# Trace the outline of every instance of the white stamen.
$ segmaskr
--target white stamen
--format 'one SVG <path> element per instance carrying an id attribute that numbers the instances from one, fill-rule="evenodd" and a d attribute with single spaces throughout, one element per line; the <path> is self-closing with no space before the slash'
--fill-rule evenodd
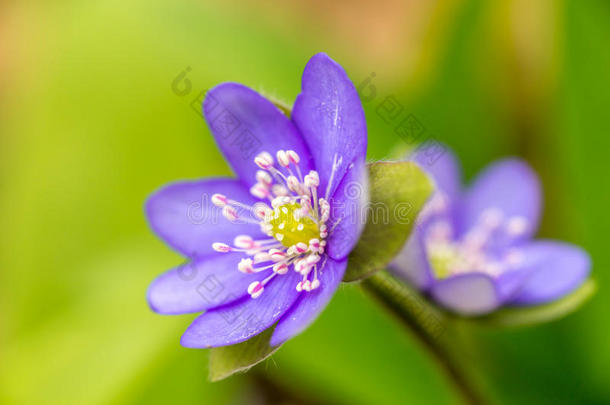
<path id="1" fill-rule="evenodd" d="M 318 263 L 320 260 L 321 259 L 319 255 L 315 254 L 310 254 L 312 255 L 307 256 L 306 260 L 307 264 L 312 265 Z"/>
<path id="2" fill-rule="evenodd" d="M 319 186 L 319 176 L 317 172 L 312 170 L 305 177 L 304 183 L 306 187 L 310 188 Z"/>
<path id="3" fill-rule="evenodd" d="M 320 240 L 316 238 L 309 240 L 309 247 L 310 251 L 316 253 L 320 248 Z"/>
<path id="4" fill-rule="evenodd" d="M 254 243 L 253 238 L 247 235 L 239 235 L 234 238 L 234 245 L 239 248 L 246 249 L 251 249 L 254 247 Z"/>
<path id="5" fill-rule="evenodd" d="M 286 254 L 286 253 L 280 250 L 276 249 L 270 249 L 268 253 L 272 261 L 277 262 L 278 262 L 285 259 L 287 255 Z"/>
<path id="6" fill-rule="evenodd" d="M 289 190 L 294 192 L 296 193 L 300 193 L 302 188 L 300 183 L 298 179 L 294 176 L 292 175 L 287 177 L 287 185 Z"/>
<path id="7" fill-rule="evenodd" d="M 273 162 L 273 157 L 267 152 L 262 152 L 256 156 L 254 160 L 255 164 L 256 164 L 262 169 L 266 170 L 270 169 L 273 165 L 274 161 Z"/>
<path id="8" fill-rule="evenodd" d="M 218 243 L 213 243 L 212 246 L 215 251 L 224 253 L 229 252 L 233 249 L 228 245 L 223 243 L 220 243 L 216 242 Z"/>
<path id="9" fill-rule="evenodd" d="M 271 175 L 267 172 L 262 170 L 258 170 L 256 174 L 256 178 L 258 182 L 265 184 L 269 186 L 273 181 Z"/>
<path id="10" fill-rule="evenodd" d="M 239 217 L 236 210 L 232 207 L 227 205 L 223 207 L 222 213 L 228 220 L 233 221 L 237 220 Z"/>
<path id="11" fill-rule="evenodd" d="M 226 204 L 227 206 L 228 201 L 227 197 L 221 194 L 213 194 L 211 198 L 212 203 L 215 205 L 219 207 L 224 207 Z"/>
<path id="12" fill-rule="evenodd" d="M 250 188 L 250 193 L 254 196 L 260 199 L 265 199 L 271 194 L 267 185 L 263 183 L 256 183 L 255 185 Z"/>
<path id="13" fill-rule="evenodd" d="M 509 219 L 507 225 L 506 224 L 507 232 L 512 236 L 519 236 L 523 234 L 528 230 L 529 226 L 529 222 L 526 217 L 520 216 L 515 216 L 510 218 Z"/>
<path id="14" fill-rule="evenodd" d="M 290 164 L 290 160 L 288 156 L 284 150 L 278 150 L 276 154 L 276 158 L 277 158 L 279 164 L 283 167 L 288 167 Z"/>
<path id="15" fill-rule="evenodd" d="M 254 213 L 259 219 L 263 220 L 269 216 L 272 212 L 272 210 L 265 206 L 256 206 L 254 212 Z"/>
<path id="16" fill-rule="evenodd" d="M 289 150 L 285 152 L 287 153 L 286 154 L 291 163 L 295 165 L 295 166 L 299 164 L 300 160 L 300 158 L 298 154 L 293 150 Z"/>
<path id="17" fill-rule="evenodd" d="M 254 281 L 256 282 L 253 282 L 249 285 L 247 290 L 251 297 L 254 299 L 258 298 L 262 293 L 264 289 L 264 287 L 262 283 L 258 281 Z"/>
<path id="18" fill-rule="evenodd" d="M 290 193 L 288 189 L 284 186 L 279 184 L 274 184 L 271 189 L 273 194 L 276 196 L 288 196 Z"/>
<path id="19" fill-rule="evenodd" d="M 268 253 L 266 252 L 259 252 L 254 255 L 254 263 L 256 264 L 264 262 L 270 261 L 271 259 Z"/>
<path id="20" fill-rule="evenodd" d="M 284 262 L 279 262 L 281 263 L 276 263 L 273 267 L 273 271 L 278 274 L 283 275 L 287 273 L 288 269 L 288 265 Z"/>
<path id="21" fill-rule="evenodd" d="M 238 270 L 243 273 L 250 274 L 254 273 L 255 271 L 253 267 L 253 263 L 252 259 L 246 258 L 243 259 L 242 258 L 238 264 Z"/>

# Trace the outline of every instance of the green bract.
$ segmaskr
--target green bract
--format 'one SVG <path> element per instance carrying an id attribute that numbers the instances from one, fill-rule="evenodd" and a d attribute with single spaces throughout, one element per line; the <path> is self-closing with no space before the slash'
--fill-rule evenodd
<path id="1" fill-rule="evenodd" d="M 356 281 L 367 277 L 384 268 L 396 255 L 404 245 L 409 236 L 415 222 L 417 215 L 432 192 L 433 186 L 427 175 L 415 164 L 411 162 L 377 162 L 369 165 L 370 197 L 370 202 L 366 209 L 367 218 L 365 227 L 358 243 L 349 256 L 348 268 L 343 280 L 347 282 Z"/>

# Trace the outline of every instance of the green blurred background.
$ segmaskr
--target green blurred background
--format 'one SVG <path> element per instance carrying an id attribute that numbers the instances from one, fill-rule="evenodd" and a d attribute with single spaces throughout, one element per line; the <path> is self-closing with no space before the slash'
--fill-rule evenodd
<path id="1" fill-rule="evenodd" d="M 458 403 L 460 399 L 419 345 L 355 285 L 343 286 L 316 324 L 252 372 L 213 384 L 206 382 L 207 352 L 179 347 L 179 337 L 193 316 L 162 317 L 149 311 L 145 299 L 147 284 L 158 274 L 182 260 L 149 232 L 141 207 L 149 192 L 172 180 L 230 173 L 201 118 L 190 106 L 197 93 L 222 81 L 238 81 L 292 103 L 299 90 L 301 72 L 309 57 L 322 50 L 341 63 L 357 85 L 375 71 L 376 99 L 364 103 L 369 127 L 369 159 L 384 158 L 401 140 L 376 112 L 378 103 L 392 95 L 434 135 L 454 148 L 461 157 L 467 179 L 492 160 L 508 154 L 522 155 L 540 172 L 545 188 L 545 212 L 541 234 L 581 244 L 592 254 L 599 293 L 578 312 L 552 324 L 516 330 L 471 330 L 472 355 L 484 384 L 497 403 L 610 403 L 610 351 L 608 247 L 610 194 L 607 164 L 610 147 L 610 4 L 606 1 L 526 1 L 491 2 L 462 0 L 300 1 L 85 1 L 10 1 L 0 4 L 0 402 L 10 404 L 97 404 L 148 403 L 263 404 L 267 403 L 350 404 Z M 172 80 L 188 66 L 192 92 L 182 97 L 172 91 Z"/>

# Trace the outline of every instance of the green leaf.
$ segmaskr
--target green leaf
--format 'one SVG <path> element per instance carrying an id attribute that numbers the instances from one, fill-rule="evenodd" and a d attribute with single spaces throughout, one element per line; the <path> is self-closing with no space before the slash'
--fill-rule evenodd
<path id="1" fill-rule="evenodd" d="M 343 280 L 347 282 L 356 281 L 367 277 L 384 268 L 399 252 L 409 236 L 417 215 L 433 190 L 433 186 L 427 175 L 415 164 L 411 162 L 379 162 L 369 164 L 370 202 L 366 208 L 367 214 L 367 222 L 359 241 L 349 257 L 348 267 Z"/>
<path id="2" fill-rule="evenodd" d="M 519 308 L 504 308 L 485 316 L 471 319 L 472 322 L 483 323 L 490 326 L 513 327 L 533 325 L 558 319 L 574 311 L 592 297 L 596 290 L 596 284 L 594 280 L 589 279 L 570 294 L 556 301 L 546 304 L 535 306 Z"/>
<path id="3" fill-rule="evenodd" d="M 272 327 L 244 342 L 234 345 L 215 348 L 211 349 L 209 365 L 209 379 L 212 381 L 219 381 L 232 375 L 239 372 L 244 372 L 272 355 L 281 346 L 271 347 L 269 343 L 274 328 Z"/>

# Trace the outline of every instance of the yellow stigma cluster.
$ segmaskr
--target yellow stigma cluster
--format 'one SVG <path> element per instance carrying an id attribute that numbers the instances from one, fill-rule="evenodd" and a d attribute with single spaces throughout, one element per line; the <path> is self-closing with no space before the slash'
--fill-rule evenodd
<path id="1" fill-rule="evenodd" d="M 302 208 L 299 203 L 294 202 L 278 206 L 274 209 L 273 213 L 267 222 L 271 227 L 272 236 L 280 242 L 283 246 L 288 247 L 301 243 L 308 245 L 310 240 L 320 237 L 320 231 L 315 221 L 308 216 L 301 217 L 300 213 Z"/>

